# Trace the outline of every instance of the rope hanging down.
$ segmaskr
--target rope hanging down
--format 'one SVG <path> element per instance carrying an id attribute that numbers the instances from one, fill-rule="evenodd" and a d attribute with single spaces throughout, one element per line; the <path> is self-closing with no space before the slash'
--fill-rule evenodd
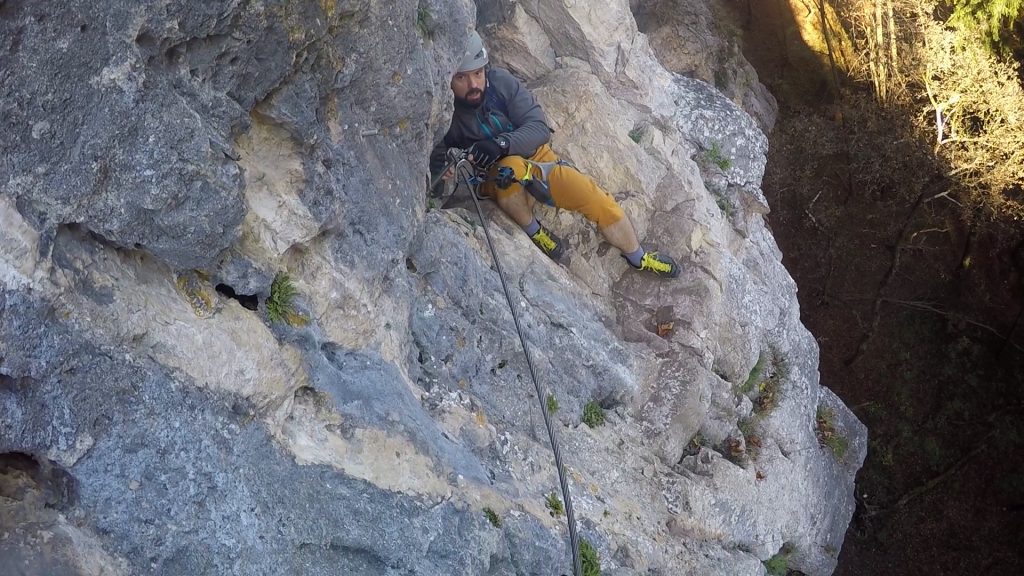
<path id="1" fill-rule="evenodd" d="M 476 169 L 466 157 L 466 151 L 451 148 L 448 153 L 449 164 L 444 170 L 454 167 L 457 177 L 465 184 L 473 199 L 474 205 L 503 288 L 527 362 L 528 367 L 536 392 L 554 456 L 565 509 L 570 539 L 574 576 L 582 576 L 582 571 L 577 530 L 567 481 L 555 431 L 545 405 L 545 397 L 539 383 L 532 358 L 517 311 L 493 242 L 477 194 L 477 186 L 481 180 L 476 176 Z M 440 177 L 432 184 L 437 184 Z"/>

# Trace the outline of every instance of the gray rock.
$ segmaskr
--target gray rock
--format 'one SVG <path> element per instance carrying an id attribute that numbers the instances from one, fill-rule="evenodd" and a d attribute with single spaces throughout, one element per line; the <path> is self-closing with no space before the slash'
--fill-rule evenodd
<path id="1" fill-rule="evenodd" d="M 732 24 L 729 16 L 722 13 L 729 9 L 721 3 L 672 0 L 655 0 L 641 1 L 633 0 L 632 4 L 639 28 L 650 38 L 651 46 L 663 66 L 671 72 L 698 79 L 713 85 L 725 95 L 736 102 L 756 120 L 761 130 L 767 133 L 772 129 L 777 115 L 777 104 L 775 99 L 759 81 L 755 70 L 742 56 L 740 31 Z"/>
<path id="2" fill-rule="evenodd" d="M 297 466 L 272 440 L 264 428 L 231 410 L 230 400 L 183 386 L 155 366 L 112 358 L 57 323 L 49 328 L 60 335 L 61 345 L 44 348 L 46 358 L 23 358 L 31 365 L 76 358 L 74 365 L 65 365 L 66 375 L 3 389 L 3 450 L 38 454 L 63 437 L 86 434 L 95 439 L 86 454 L 65 471 L 73 478 L 73 500 L 64 505 L 65 514 L 99 533 L 112 553 L 127 559 L 133 572 L 219 574 L 336 573 L 340 564 L 355 573 L 387 574 L 399 569 L 409 574 L 484 573 L 498 540 L 493 532 L 482 530 L 484 519 L 445 502 L 423 502 L 385 491 L 322 466 Z M 16 374 L 20 351 L 6 349 L 3 371 Z M 5 313 L 2 328 L 5 343 L 19 327 L 16 319 Z M 13 304 L 45 310 L 40 302 L 5 300 L 4 312 Z"/>
<path id="3" fill-rule="evenodd" d="M 0 104 L 10 137 L 0 147 L 0 563 L 31 574 L 568 574 L 566 520 L 551 515 L 544 501 L 559 485 L 541 412 L 550 406 L 581 531 L 599 552 L 605 574 L 756 575 L 783 541 L 795 544 L 794 567 L 814 576 L 830 573 L 852 510 L 852 480 L 866 453 L 864 427 L 817 379 L 817 346 L 800 323 L 794 287 L 761 216 L 768 208 L 759 189 L 767 140 L 749 115 L 708 84 L 665 71 L 624 0 L 591 11 L 585 3 L 480 1 L 479 22 L 495 59 L 530 79 L 554 126 L 553 145 L 617 197 L 647 245 L 676 256 L 685 273 L 666 283 L 634 273 L 587 222 L 563 211 L 538 209 L 538 215 L 568 242 L 570 255 L 563 267 L 548 260 L 492 203 L 484 203 L 486 221 L 538 375 L 537 394 L 479 218 L 465 197 L 448 210 L 423 210 L 427 150 L 446 128 L 452 104 L 448 83 L 475 13 L 469 0 L 130 3 L 110 1 L 0 7 L 0 50 L 11 64 L 0 77 Z M 738 391 L 766 349 L 784 353 L 789 367 L 772 410 L 762 413 L 756 393 Z M 835 430 L 849 441 L 843 457 L 820 445 L 817 409 L 830 409 Z M 738 459 L 724 449 L 744 428 L 760 434 L 761 455 Z M 593 427 L 580 423 L 585 404 L 601 405 L 606 423 Z M 290 276 L 295 294 L 272 293 L 271 283 L 281 272 Z M 703 157 L 714 144 L 731 162 L 714 169 Z M 661 309 L 671 309 L 672 328 L 657 330 Z M 269 301 L 291 313 L 271 321 Z"/>

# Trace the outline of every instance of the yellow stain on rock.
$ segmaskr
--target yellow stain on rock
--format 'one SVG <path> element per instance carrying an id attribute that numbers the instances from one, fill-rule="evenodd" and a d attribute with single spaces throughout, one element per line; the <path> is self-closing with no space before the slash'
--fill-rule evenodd
<path id="1" fill-rule="evenodd" d="M 179 275 L 175 282 L 175 287 L 180 295 L 188 302 L 197 317 L 206 318 L 213 316 L 216 311 L 214 303 L 213 288 L 198 272 L 194 271 Z"/>
<path id="2" fill-rule="evenodd" d="M 320 4 L 321 8 L 328 20 L 331 20 L 336 12 L 337 6 L 336 0 L 320 0 Z"/>

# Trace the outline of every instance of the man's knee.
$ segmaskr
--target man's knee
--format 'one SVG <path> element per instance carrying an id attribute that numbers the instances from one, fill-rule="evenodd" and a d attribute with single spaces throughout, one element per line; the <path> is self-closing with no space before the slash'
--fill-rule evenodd
<path id="1" fill-rule="evenodd" d="M 497 203 L 501 206 L 507 202 L 521 203 L 526 202 L 524 189 L 517 181 L 524 177 L 527 171 L 527 160 L 521 156 L 506 156 L 497 161 L 488 171 L 488 183 L 494 186 L 494 196 Z M 515 176 L 515 181 L 506 183 L 504 189 L 498 185 L 498 171 L 502 168 L 510 168 Z"/>
<path id="2" fill-rule="evenodd" d="M 606 195 L 603 199 L 586 208 L 583 212 L 586 218 L 594 222 L 597 227 L 601 229 L 619 222 L 625 217 L 624 211 L 612 197 Z"/>
<path id="3" fill-rule="evenodd" d="M 530 199 L 524 188 L 519 183 L 515 183 L 505 189 L 498 189 L 495 197 L 495 201 L 501 208 L 507 212 L 511 209 L 530 207 Z"/>

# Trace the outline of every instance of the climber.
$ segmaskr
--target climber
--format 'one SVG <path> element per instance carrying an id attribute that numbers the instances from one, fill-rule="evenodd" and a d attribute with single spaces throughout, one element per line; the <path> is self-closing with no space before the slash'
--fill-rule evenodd
<path id="1" fill-rule="evenodd" d="M 551 132 L 542 109 L 530 92 L 507 70 L 488 66 L 488 54 L 479 35 L 475 30 L 470 36 L 467 51 L 450 83 L 455 99 L 455 112 L 447 134 L 433 149 L 430 160 L 431 173 L 443 180 L 451 180 L 455 173 L 453 166 L 445 171 L 446 153 L 449 148 L 467 149 L 470 159 L 479 170 L 486 170 L 487 176 L 481 187 L 481 195 L 494 199 L 500 208 L 524 230 L 538 248 L 557 262 L 564 253 L 564 242 L 537 221 L 532 210 L 536 201 L 580 213 L 596 225 L 608 242 L 617 248 L 634 269 L 649 271 L 659 276 L 673 278 L 679 275 L 679 267 L 672 258 L 654 251 L 646 251 L 640 244 L 632 224 L 612 196 L 598 186 L 594 180 L 557 156 L 548 144 Z"/>

